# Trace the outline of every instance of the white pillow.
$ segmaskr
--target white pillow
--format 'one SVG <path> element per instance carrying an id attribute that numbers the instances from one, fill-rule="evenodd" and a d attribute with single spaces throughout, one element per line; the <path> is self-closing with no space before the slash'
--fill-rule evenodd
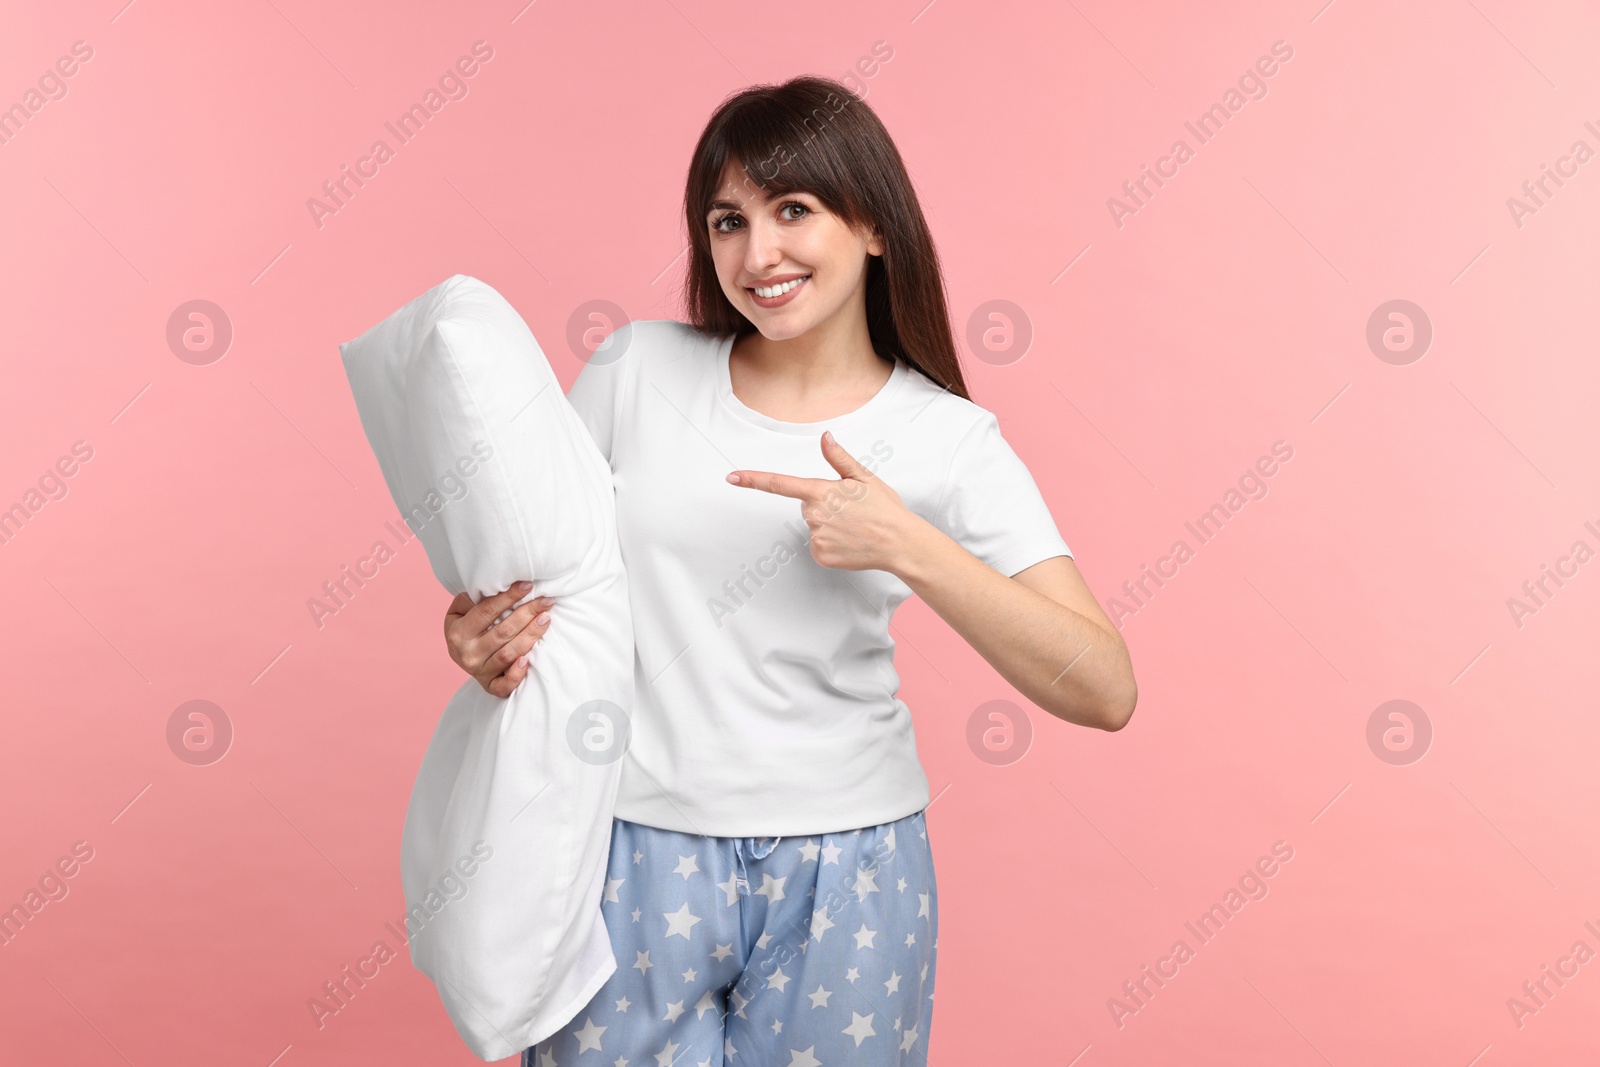
<path id="1" fill-rule="evenodd" d="M 448 591 L 482 598 L 525 578 L 535 583 L 525 598 L 556 596 L 549 629 L 530 654 L 529 674 L 508 698 L 494 698 L 468 677 L 444 710 L 415 779 L 402 833 L 401 862 L 412 964 L 434 981 L 452 1023 L 476 1056 L 493 1062 L 540 1042 L 572 1020 L 617 968 L 600 908 L 619 771 L 633 705 L 633 629 L 616 528 L 611 470 L 564 393 L 527 324 L 501 295 L 480 280 L 456 274 L 339 348 L 361 421 L 393 500 L 421 540 L 435 575 Z M 367 716 L 378 729 L 393 712 L 384 707 Z"/>

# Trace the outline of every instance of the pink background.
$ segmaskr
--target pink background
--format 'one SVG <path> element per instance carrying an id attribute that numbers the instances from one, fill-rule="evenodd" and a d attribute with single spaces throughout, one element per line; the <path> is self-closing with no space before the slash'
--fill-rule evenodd
<path id="1" fill-rule="evenodd" d="M 725 93 L 804 72 L 855 77 L 903 150 L 939 244 L 959 334 L 991 299 L 1016 304 L 1034 334 L 1027 352 L 965 352 L 969 385 L 1031 468 L 1102 604 L 1184 538 L 1195 554 L 1124 623 L 1141 687 L 1136 717 L 1116 735 L 1075 728 L 1029 708 L 1034 741 L 1022 760 L 995 767 L 967 747 L 967 720 L 985 701 L 1021 698 L 918 600 L 894 619 L 904 689 L 937 798 L 929 812 L 943 914 L 931 1063 L 1554 1065 L 1600 1055 L 1600 963 L 1592 959 L 1519 1026 L 1506 1002 L 1581 941 L 1600 952 L 1595 624 L 1600 563 L 1588 562 L 1519 626 L 1506 602 L 1580 540 L 1600 550 L 1594 328 L 1600 161 L 1590 161 L 1518 226 L 1506 202 L 1600 125 L 1599 16 L 1577 1 L 1531 7 L 1504 0 L 1198 5 L 899 3 L 754 6 L 723 3 L 216 4 L 112 1 L 12 8 L 0 43 L 0 106 L 16 102 L 80 39 L 94 54 L 0 151 L 7 387 L 0 395 L 0 507 L 17 505 L 77 440 L 94 452 L 0 552 L 7 639 L 0 906 L 16 904 L 78 840 L 94 854 L 0 955 L 0 1062 L 22 1064 L 471 1064 L 428 983 L 401 955 L 319 1030 L 306 1003 L 401 913 L 398 837 L 413 773 L 440 709 L 461 681 L 439 634 L 447 596 L 413 541 L 319 630 L 306 605 L 397 518 L 359 424 L 335 347 L 454 271 L 485 278 L 523 311 L 568 386 L 581 367 L 564 334 L 586 301 L 613 300 L 632 318 L 679 317 L 682 182 L 694 138 Z M 305 205 L 479 39 L 495 51 L 455 100 L 320 229 Z M 168 717 L 195 698 L 221 706 L 236 733 L 223 760 L 193 767 L 168 748 Z M 194 298 L 219 304 L 235 333 L 221 360 L 192 366 L 167 345 L 168 317 Z M 1367 346 L 1368 317 L 1395 298 L 1423 308 L 1434 337 L 1422 358 L 1396 366 Z M 1422 759 L 1390 764 L 1366 739 L 1374 709 L 1397 698 L 1417 704 L 1433 733 Z M 1209 544 L 1185 530 L 1281 439 L 1294 453 Z M 1209 944 L 1185 929 L 1281 840 L 1294 853 Z M 1278 41 L 1294 52 L 1207 145 L 1185 130 Z M 1106 203 L 1182 137 L 1195 155 L 1119 228 Z M 1182 937 L 1195 955 L 1119 1027 L 1107 1003 Z M 877 41 L 893 58 L 860 74 Z"/>

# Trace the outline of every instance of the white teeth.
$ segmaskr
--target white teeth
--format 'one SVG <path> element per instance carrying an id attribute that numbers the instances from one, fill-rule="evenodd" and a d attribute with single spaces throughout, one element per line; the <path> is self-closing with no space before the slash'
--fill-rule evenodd
<path id="1" fill-rule="evenodd" d="M 772 298 L 783 294 L 791 290 L 803 282 L 810 275 L 806 275 L 772 287 L 760 287 L 753 290 L 755 294 L 764 298 Z"/>

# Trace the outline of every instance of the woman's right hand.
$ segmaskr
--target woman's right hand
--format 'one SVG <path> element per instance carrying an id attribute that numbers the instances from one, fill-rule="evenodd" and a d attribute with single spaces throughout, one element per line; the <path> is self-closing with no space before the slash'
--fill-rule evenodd
<path id="1" fill-rule="evenodd" d="M 474 602 L 469 592 L 458 594 L 448 608 L 444 623 L 445 638 L 451 659 L 492 695 L 506 698 L 525 677 L 529 666 L 528 652 L 548 628 L 550 621 L 548 609 L 556 601 L 548 596 L 535 598 L 522 605 L 500 622 L 494 621 L 531 588 L 532 582 L 517 582 L 509 589 Z"/>

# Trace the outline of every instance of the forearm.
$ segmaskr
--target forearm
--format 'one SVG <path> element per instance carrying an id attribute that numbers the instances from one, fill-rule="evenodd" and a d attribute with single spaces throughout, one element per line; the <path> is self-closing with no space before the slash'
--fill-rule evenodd
<path id="1" fill-rule="evenodd" d="M 1132 677 L 1127 648 L 1121 638 L 1077 612 L 996 571 L 926 520 L 916 517 L 901 542 L 903 548 L 893 571 L 1017 690 L 1047 712 L 1071 723 L 1105 729 L 1117 729 L 1126 718 L 1123 712 L 1125 680 Z"/>

